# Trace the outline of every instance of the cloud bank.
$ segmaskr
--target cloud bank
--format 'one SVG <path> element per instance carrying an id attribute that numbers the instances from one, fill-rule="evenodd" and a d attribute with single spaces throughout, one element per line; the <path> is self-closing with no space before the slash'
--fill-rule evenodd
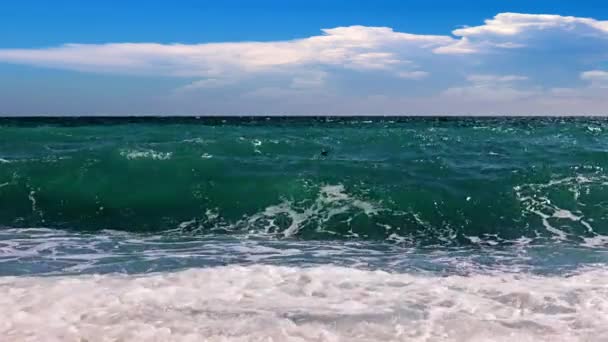
<path id="1" fill-rule="evenodd" d="M 68 44 L 58 47 L 42 49 L 0 49 L 0 61 L 22 64 L 89 72 L 102 72 L 183 77 L 209 77 L 242 76 L 249 73 L 278 72 L 293 73 L 295 68 L 308 68 L 321 65 L 338 67 L 356 70 L 400 70 L 411 73 L 415 67 L 407 56 L 420 56 L 435 47 L 451 43 L 453 39 L 445 36 L 417 35 L 397 32 L 385 27 L 350 26 L 323 30 L 323 35 L 289 41 L 263 42 L 216 43 L 191 45 L 177 44 L 131 43 L 115 43 L 98 45 Z"/>
<path id="2" fill-rule="evenodd" d="M 192 44 L 122 43 L 94 44 L 67 44 L 55 47 L 24 49 L 0 49 L 0 62 L 89 73 L 173 78 L 183 80 L 181 85 L 163 95 L 163 107 L 156 102 L 149 109 L 176 110 L 202 114 L 287 114 L 606 114 L 608 79 L 608 21 L 567 16 L 511 13 L 501 13 L 477 26 L 464 26 L 444 35 L 424 35 L 399 32 L 387 27 L 350 26 L 325 29 L 318 35 L 295 40 L 260 42 L 236 42 Z M 226 96 L 233 100 L 226 104 Z"/>

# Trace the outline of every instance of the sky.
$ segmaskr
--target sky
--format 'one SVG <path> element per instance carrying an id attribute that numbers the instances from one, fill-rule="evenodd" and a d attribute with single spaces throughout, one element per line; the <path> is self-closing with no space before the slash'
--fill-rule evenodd
<path id="1" fill-rule="evenodd" d="M 463 1 L 320 0 L 198 1 L 190 0 L 144 1 L 5 0 L 0 3 L 0 115 L 395 115 L 608 115 L 608 1 L 511 0 Z"/>

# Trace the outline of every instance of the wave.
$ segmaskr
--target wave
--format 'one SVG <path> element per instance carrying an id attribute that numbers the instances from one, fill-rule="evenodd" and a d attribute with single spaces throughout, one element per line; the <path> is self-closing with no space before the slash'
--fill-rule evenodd
<path id="1" fill-rule="evenodd" d="M 456 246 L 469 245 L 474 241 L 502 245 L 525 239 L 604 246 L 608 240 L 608 189 L 606 147 L 602 134 L 607 129 L 605 120 L 596 119 L 402 119 L 279 118 L 275 120 L 245 119 L 132 119 L 118 120 L 95 119 L 90 121 L 73 119 L 60 120 L 11 122 L 0 126 L 0 134 L 5 137 L 0 144 L 0 227 L 11 228 L 43 227 L 90 232 L 113 230 L 193 235 L 224 234 L 258 234 L 272 237 L 311 240 L 351 239 L 394 242 L 398 244 Z"/>
<path id="2" fill-rule="evenodd" d="M 389 196 L 375 197 L 358 188 L 348 189 L 343 183 L 317 185 L 311 182 L 298 184 L 298 192 L 289 197 L 279 195 L 277 204 L 268 204 L 256 210 L 260 203 L 252 202 L 249 210 L 238 209 L 238 202 L 247 199 L 227 197 L 216 203 L 208 202 L 207 207 L 181 207 L 180 199 L 172 194 L 171 208 L 161 207 L 171 202 L 167 199 L 155 198 L 158 202 L 148 202 L 151 198 L 137 194 L 128 194 L 133 197 L 143 202 L 135 205 L 117 197 L 118 203 L 97 200 L 87 206 L 79 202 L 73 209 L 56 203 L 63 201 L 63 194 L 45 193 L 41 188 L 21 187 L 23 194 L 14 193 L 15 183 L 9 182 L 0 183 L 0 197 L 7 193 L 14 196 L 12 203 L 20 203 L 14 198 L 21 196 L 24 215 L 12 218 L 4 213 L 0 218 L 9 227 L 43 226 L 86 231 L 96 231 L 110 228 L 129 231 L 164 232 L 168 234 L 202 235 L 213 234 L 244 234 L 306 239 L 360 239 L 383 240 L 412 245 L 466 245 L 474 240 L 500 244 L 525 238 L 541 241 L 574 242 L 591 246 L 605 246 L 608 238 L 605 222 L 606 212 L 603 202 L 592 203 L 581 197 L 591 197 L 608 191 L 607 177 L 601 176 L 589 178 L 580 176 L 555 179 L 545 183 L 530 183 L 514 186 L 512 190 L 513 200 L 520 204 L 507 211 L 503 207 L 497 212 L 483 212 L 483 207 L 501 205 L 489 203 L 475 203 L 469 195 L 458 202 L 445 203 L 435 200 L 430 208 L 413 196 L 403 202 L 397 202 Z M 484 226 L 485 222 L 494 222 L 495 227 Z M 64 213 L 77 210 L 71 218 Z M 200 191 L 199 196 L 204 198 L 208 195 Z M 150 212 L 153 206 L 157 212 Z"/>

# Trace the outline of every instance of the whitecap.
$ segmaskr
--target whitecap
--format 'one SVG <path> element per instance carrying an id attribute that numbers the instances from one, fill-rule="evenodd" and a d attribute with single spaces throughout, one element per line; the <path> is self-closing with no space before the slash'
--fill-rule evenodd
<path id="1" fill-rule="evenodd" d="M 282 234 L 287 237 L 296 235 L 305 224 L 309 222 L 315 222 L 318 230 L 322 232 L 324 224 L 336 216 L 347 212 L 351 213 L 350 221 L 353 216 L 361 214 L 369 216 L 375 216 L 382 210 L 377 204 L 352 196 L 346 192 L 345 188 L 342 184 L 332 185 L 323 185 L 319 190 L 317 198 L 311 203 L 297 203 L 289 200 L 285 200 L 278 204 L 269 206 L 259 213 L 250 216 L 247 222 L 249 226 L 253 226 L 258 222 L 265 221 L 265 233 L 276 233 L 280 229 L 277 219 L 282 216 L 287 216 L 290 221 L 289 227 L 282 229 Z M 351 231 L 351 236 L 357 235 Z M 332 233 L 329 230 L 323 232 Z"/>
<path id="2" fill-rule="evenodd" d="M 606 176 L 600 175 L 579 175 L 554 179 L 545 183 L 527 184 L 516 186 L 513 189 L 518 200 L 524 207 L 524 213 L 530 213 L 538 216 L 546 230 L 552 233 L 557 240 L 566 240 L 570 234 L 561 228 L 565 225 L 560 224 L 559 227 L 551 223 L 560 223 L 567 222 L 574 223 L 580 227 L 584 228 L 589 234 L 596 234 L 592 225 L 593 219 L 585 216 L 583 212 L 586 205 L 580 201 L 581 195 L 590 193 L 592 188 L 599 189 L 607 185 Z M 551 190 L 568 190 L 577 206 L 570 209 L 560 207 L 551 200 Z"/>
<path id="3" fill-rule="evenodd" d="M 160 152 L 152 150 L 124 150 L 120 152 L 120 155 L 130 160 L 142 159 L 163 160 L 168 160 L 172 158 L 173 152 Z"/>

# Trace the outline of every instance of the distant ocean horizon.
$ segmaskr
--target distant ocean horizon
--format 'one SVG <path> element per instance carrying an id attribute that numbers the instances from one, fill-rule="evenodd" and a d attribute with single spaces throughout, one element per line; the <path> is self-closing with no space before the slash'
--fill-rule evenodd
<path id="1" fill-rule="evenodd" d="M 516 118 L 608 118 L 608 112 L 604 114 L 529 114 L 511 114 L 507 113 L 503 114 L 431 114 L 326 114 L 215 114 L 198 114 L 194 113 L 174 114 L 76 114 L 4 114 L 0 113 L 0 119 L 5 120 L 20 119 L 29 120 L 37 120 L 52 119 L 77 119 L 81 120 L 92 119 L 115 119 L 121 121 L 132 119 L 197 119 L 195 120 L 224 118 L 229 119 L 241 119 L 264 120 L 270 118 L 282 118 L 286 119 L 293 118 L 324 119 L 359 119 L 363 118 L 380 119 L 437 119 L 446 118 L 450 119 L 489 118 L 503 119 Z"/>
<path id="2" fill-rule="evenodd" d="M 608 339 L 608 118 L 584 116 L 263 116 L 72 116 L 0 117 L 0 307 L 0 335 L 10 341 L 43 340 L 132 340 L 286 341 L 595 341 Z"/>

